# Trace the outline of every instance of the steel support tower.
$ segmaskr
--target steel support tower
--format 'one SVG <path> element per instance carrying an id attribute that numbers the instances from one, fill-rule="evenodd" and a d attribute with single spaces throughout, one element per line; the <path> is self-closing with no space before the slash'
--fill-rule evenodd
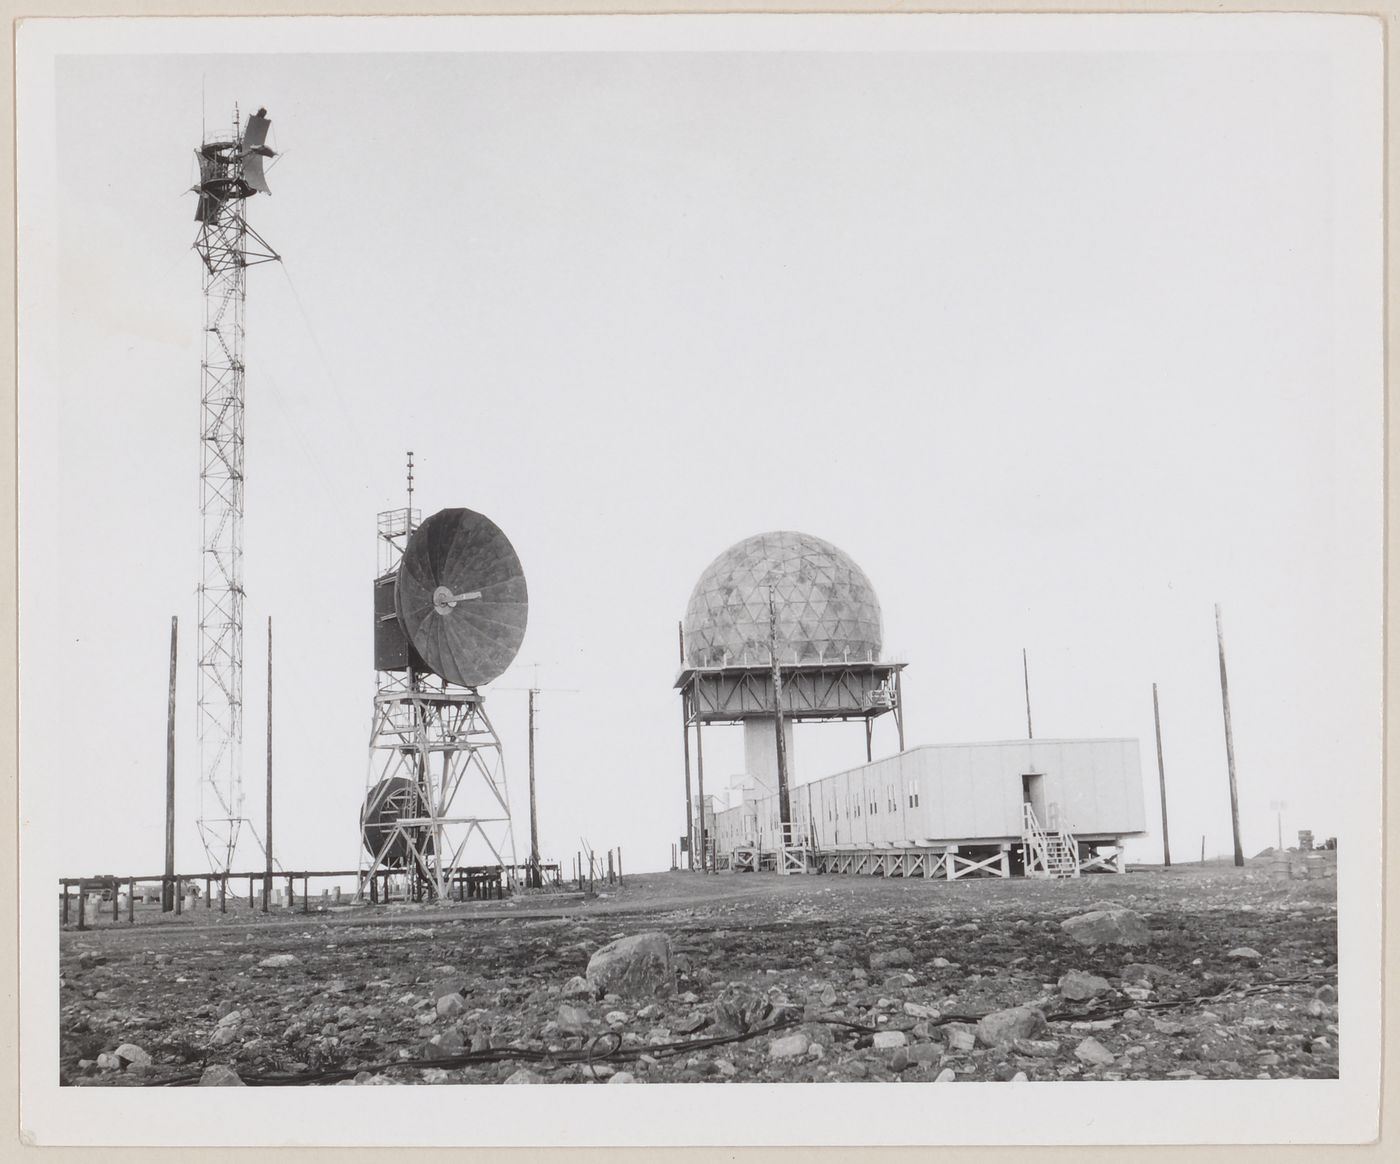
<path id="1" fill-rule="evenodd" d="M 501 741 L 485 710 L 485 697 L 479 690 L 436 680 L 410 663 L 402 669 L 378 669 L 370 735 L 366 801 L 361 820 L 362 836 L 375 788 L 393 804 L 373 807 L 389 809 L 374 853 L 362 847 L 357 900 L 373 899 L 375 878 L 387 875 L 403 881 L 405 892 L 416 899 L 448 900 L 456 877 L 468 870 L 464 860 L 474 836 L 493 859 L 473 869 L 500 868 L 503 887 L 511 888 L 519 875 Z M 378 514 L 377 634 L 392 619 L 392 582 L 410 537 L 420 523 L 420 512 L 411 506 Z"/>
<path id="2" fill-rule="evenodd" d="M 231 137 L 205 140 L 196 152 L 199 168 L 196 250 L 202 260 L 205 313 L 200 407 L 202 560 L 198 602 L 197 725 L 201 771 L 198 828 L 211 871 L 226 872 L 233 866 L 240 831 L 244 818 L 241 759 L 243 720 L 243 580 L 245 312 L 247 267 L 280 258 L 246 220 L 246 202 L 255 192 L 267 193 L 262 160 L 273 155 L 264 143 L 270 123 L 261 109 L 242 126 L 235 107 Z"/>

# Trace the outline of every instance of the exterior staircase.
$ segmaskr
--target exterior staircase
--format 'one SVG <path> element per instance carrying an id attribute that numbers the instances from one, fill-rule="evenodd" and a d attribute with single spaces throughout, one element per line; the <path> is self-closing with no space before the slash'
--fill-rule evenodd
<path id="1" fill-rule="evenodd" d="M 1024 802 L 1022 817 L 1022 843 L 1026 877 L 1045 879 L 1079 878 L 1080 874 L 1078 844 L 1071 832 L 1056 821 L 1053 806 L 1050 813 L 1051 821 L 1046 827 L 1041 825 L 1031 804 Z"/>
<path id="2" fill-rule="evenodd" d="M 791 824 L 781 825 L 781 844 L 777 872 L 784 875 L 815 873 L 817 869 L 816 854 L 808 839 L 799 830 L 798 826 Z"/>

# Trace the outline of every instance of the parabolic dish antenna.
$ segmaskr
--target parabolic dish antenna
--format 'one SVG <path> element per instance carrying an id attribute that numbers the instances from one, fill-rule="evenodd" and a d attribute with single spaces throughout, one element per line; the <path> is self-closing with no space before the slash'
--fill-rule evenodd
<path id="1" fill-rule="evenodd" d="M 398 570 L 395 600 L 399 622 L 422 660 L 436 674 L 454 684 L 473 688 L 491 682 L 510 666 L 522 644 L 527 624 L 528 594 L 521 564 L 508 538 L 488 517 L 467 508 L 441 510 L 422 523 L 410 537 Z"/>

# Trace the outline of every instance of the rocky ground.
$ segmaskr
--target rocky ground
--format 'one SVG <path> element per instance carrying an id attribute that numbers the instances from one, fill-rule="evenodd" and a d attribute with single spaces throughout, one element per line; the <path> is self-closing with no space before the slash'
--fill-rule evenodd
<path id="1" fill-rule="evenodd" d="M 541 1083 L 1249 1078 L 1336 1078 L 1338 1056 L 1335 880 L 1273 881 L 1265 868 L 1206 865 L 1057 882 L 932 881 L 671 873 L 636 877 L 591 899 L 560 894 L 440 907 L 369 907 L 272 918 L 243 910 L 205 911 L 60 935 L 60 1080 L 71 1085 Z M 633 978 L 609 980 L 595 954 L 617 938 L 662 934 Z"/>

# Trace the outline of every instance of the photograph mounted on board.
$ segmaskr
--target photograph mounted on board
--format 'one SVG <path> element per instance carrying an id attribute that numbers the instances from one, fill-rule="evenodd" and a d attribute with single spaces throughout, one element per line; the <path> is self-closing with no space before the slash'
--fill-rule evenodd
<path id="1" fill-rule="evenodd" d="M 308 1104 L 300 1134 L 376 1144 L 375 1111 L 432 1085 L 473 1111 L 473 1143 L 845 1143 L 852 1132 L 821 1095 L 855 1096 L 894 1143 L 1363 1139 L 1378 1084 L 1382 425 L 1379 56 L 1364 20 L 829 18 L 802 22 L 695 19 L 232 20 L 216 53 L 205 22 L 29 22 L 20 43 L 22 964 L 23 1037 L 30 1125 L 43 1143 L 114 1135 L 85 1119 L 128 1088 L 154 1089 L 171 1122 L 114 1142 L 279 1143 L 279 1123 L 198 1122 L 216 1087 L 257 1087 L 269 1113 L 331 1086 L 384 1088 L 355 1110 Z M 726 1127 L 676 1129 L 646 1084 L 708 1084 Z M 1233 1089 L 1262 1081 L 1307 1082 L 1317 1101 L 1267 1115 Z M 993 1087 L 1011 1081 L 1045 1119 L 1005 1129 Z M 1160 1087 L 1209 1083 L 1208 1102 L 1162 1105 Z M 416 1144 L 461 1142 L 445 1117 L 415 1127 Z M 1099 1082 L 1137 1082 L 1102 1120 Z M 604 1101 L 586 1088 L 632 1084 L 630 1098 Z"/>

